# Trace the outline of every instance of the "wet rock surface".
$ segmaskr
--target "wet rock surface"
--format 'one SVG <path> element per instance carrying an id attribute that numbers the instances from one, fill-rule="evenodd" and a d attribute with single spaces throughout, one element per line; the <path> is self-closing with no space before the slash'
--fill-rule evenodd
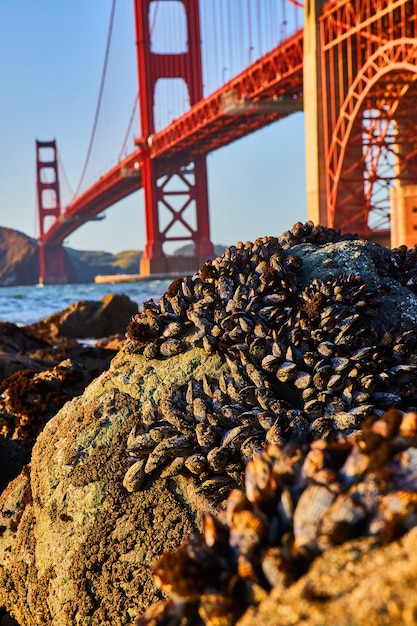
<path id="1" fill-rule="evenodd" d="M 124 294 L 107 294 L 99 301 L 93 301 L 83 300 L 70 305 L 65 309 L 46 318 L 40 322 L 31 325 L 25 328 L 34 336 L 52 342 L 56 342 L 61 338 L 71 339 L 90 338 L 101 338 L 119 333 L 123 333 L 132 316 L 137 312 L 139 306 Z"/>
<path id="2" fill-rule="evenodd" d="M 121 333 L 129 320 L 128 313 L 137 311 L 137 305 L 126 297 L 110 295 L 89 307 L 82 303 L 77 303 L 70 308 L 53 316 L 31 327 L 22 328 L 7 322 L 0 323 L 0 491 L 19 473 L 24 464 L 29 462 L 31 450 L 38 434 L 50 418 L 70 399 L 81 394 L 90 382 L 108 367 L 121 345 L 121 335 L 101 338 L 101 346 L 84 345 L 75 339 L 66 337 L 65 333 L 68 329 L 73 333 L 77 323 L 81 332 L 93 327 L 96 336 L 107 329 Z M 82 326 L 82 316 L 94 312 L 87 325 Z M 82 311 L 81 319 L 77 312 Z"/>
<path id="3" fill-rule="evenodd" d="M 375 544 L 376 534 L 343 537 L 341 546 L 313 537 L 313 546 L 295 544 L 293 527 L 278 535 L 283 518 L 268 531 L 267 549 L 285 549 L 277 560 L 284 563 L 289 550 L 288 571 L 269 561 L 279 580 L 257 581 L 257 541 L 269 515 L 276 516 L 277 498 L 268 500 L 262 513 L 256 494 L 266 488 L 278 493 L 282 515 L 301 503 L 307 486 L 313 485 L 322 511 L 337 499 L 331 487 L 343 466 L 371 416 L 375 459 L 384 459 L 388 429 L 381 425 L 390 406 L 400 415 L 415 415 L 417 351 L 416 249 L 392 251 L 325 228 L 299 224 L 279 238 L 265 238 L 226 249 L 224 255 L 205 264 L 195 275 L 174 281 L 159 302 L 147 301 L 128 327 L 128 339 L 108 369 L 89 385 L 82 396 L 64 405 L 38 436 L 30 465 L 0 496 L 0 601 L 21 624 L 126 624 L 137 618 L 137 624 L 233 624 L 245 619 L 239 599 L 244 597 L 248 615 L 262 623 L 318 623 L 320 609 L 322 623 L 359 623 L 366 611 L 354 603 L 355 591 L 364 598 L 366 586 L 360 570 L 373 571 L 374 589 L 381 569 L 381 594 L 367 603 L 369 624 L 393 615 L 395 603 L 405 624 L 416 613 L 406 591 L 415 584 L 414 555 L 405 553 L 415 532 L 415 476 L 399 479 L 393 490 L 408 492 L 397 505 L 406 507 L 401 541 L 395 531 L 388 545 Z M 245 467 L 269 445 L 278 450 L 290 448 L 300 461 L 291 484 L 291 471 L 283 469 L 289 494 L 281 501 L 282 488 L 269 486 L 270 471 L 262 465 L 253 484 Z M 249 504 L 235 501 L 233 514 L 242 520 L 232 546 L 221 524 L 228 499 L 245 488 Z M 329 467 L 318 458 L 339 445 L 346 451 L 342 463 Z M 369 482 L 369 497 L 379 502 L 387 495 L 383 484 Z M 317 467 L 299 490 L 299 475 L 313 456 Z M 169 574 L 157 567 L 155 583 L 150 568 L 164 552 Z M 339 594 L 328 588 L 338 566 L 342 572 Z M 207 595 L 202 605 L 187 601 L 189 594 Z M 346 619 L 331 612 L 337 604 L 347 608 Z M 250 539 L 239 560 L 239 550 L 247 529 Z M 215 569 L 217 588 L 205 588 Z M 217 541 L 226 555 L 219 566 Z M 387 560 L 397 554 L 398 569 Z M 164 601 L 158 585 L 172 598 Z M 393 451 L 393 457 L 406 451 L 408 447 Z M 182 542 L 190 548 L 173 551 Z M 400 577 L 407 582 L 401 593 Z"/>

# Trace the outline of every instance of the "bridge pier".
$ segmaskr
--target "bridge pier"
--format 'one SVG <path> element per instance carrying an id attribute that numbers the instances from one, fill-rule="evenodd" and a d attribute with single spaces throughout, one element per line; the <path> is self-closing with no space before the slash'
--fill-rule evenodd
<path id="1" fill-rule="evenodd" d="M 352 132 L 349 146 L 344 145 L 340 150 L 345 150 L 343 158 L 343 177 L 340 169 L 330 184 L 329 173 L 334 165 L 330 163 L 329 148 L 335 121 L 352 79 L 351 71 L 342 71 L 335 61 L 329 66 L 322 54 L 323 48 L 319 18 L 326 0 L 308 0 L 305 5 L 303 80 L 305 128 L 307 217 L 314 223 L 366 236 L 369 230 L 367 223 L 367 208 L 365 203 L 363 169 L 361 121 L 358 117 L 354 124 L 357 132 Z"/>
<path id="2" fill-rule="evenodd" d="M 324 114 L 322 104 L 322 78 L 320 48 L 320 36 L 318 18 L 325 0 L 306 0 L 305 4 L 304 19 L 303 60 L 303 88 L 305 139 L 306 169 L 306 184 L 307 218 L 316 224 L 329 225 L 327 206 L 326 179 L 323 165 L 325 161 L 324 128 Z"/>
<path id="3" fill-rule="evenodd" d="M 67 283 L 67 278 L 65 268 L 65 253 L 62 243 L 52 244 L 46 245 L 39 241 L 39 251 L 40 267 L 39 284 L 43 285 L 50 284 L 63 284 Z"/>
<path id="4" fill-rule="evenodd" d="M 389 208 L 388 187 L 393 177 L 389 153 L 392 120 L 407 127 L 399 133 L 402 145 L 411 140 L 408 157 L 402 157 L 401 186 L 416 183 L 416 169 L 412 177 L 404 170 L 404 160 L 410 166 L 415 157 L 415 107 L 406 104 L 416 98 L 415 73 L 417 53 L 415 15 L 415 3 L 411 0 L 405 0 L 399 4 L 386 2 L 378 5 L 342 0 L 338 2 L 324 2 L 320 0 L 310 0 L 305 6 L 304 51 L 304 99 L 306 134 L 307 182 L 307 202 L 309 219 L 343 231 L 352 230 L 360 235 L 373 239 L 382 234 L 385 224 L 389 227 Z M 393 198 L 402 204 L 404 213 L 409 190 L 400 189 L 393 192 Z"/>
<path id="5" fill-rule="evenodd" d="M 397 156 L 396 169 L 397 178 L 390 194 L 391 216 L 391 240 L 390 244 L 392 248 L 404 245 L 411 248 L 417 244 L 417 184 L 413 181 L 417 181 L 417 157 L 415 153 L 415 126 L 411 121 L 412 116 L 410 114 L 405 121 L 400 116 L 396 121 L 396 138 L 395 151 Z"/>

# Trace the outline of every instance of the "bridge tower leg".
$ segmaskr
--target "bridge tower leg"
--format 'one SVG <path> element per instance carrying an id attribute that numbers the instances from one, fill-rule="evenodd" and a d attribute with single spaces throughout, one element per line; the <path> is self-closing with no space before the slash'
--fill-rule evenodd
<path id="1" fill-rule="evenodd" d="M 320 224 L 365 236 L 369 235 L 368 220 L 368 208 L 365 201 L 364 184 L 363 149 L 360 115 L 356 118 L 348 141 L 346 136 L 338 145 L 338 156 L 330 155 L 330 146 L 335 128 L 339 121 L 338 116 L 356 73 L 357 67 L 357 58 L 351 41 L 346 41 L 330 50 L 320 25 L 320 16 L 326 0 L 308 0 L 305 4 L 304 49 L 304 104 L 305 122 L 307 210 L 308 219 Z"/>
<path id="2" fill-rule="evenodd" d="M 390 244 L 392 248 L 404 245 L 411 248 L 417 244 L 417 153 L 415 144 L 416 128 L 416 115 L 414 111 L 405 110 L 406 119 L 400 117 L 396 121 L 396 153 L 397 157 L 396 168 L 396 179 L 395 184 L 391 189 L 390 197 L 391 205 L 391 233 Z"/>
<path id="3" fill-rule="evenodd" d="M 44 241 L 44 236 L 46 231 L 45 224 L 48 218 L 58 219 L 61 211 L 56 141 L 42 141 L 36 140 L 37 168 L 37 195 L 40 236 L 39 237 L 40 269 L 39 284 L 58 284 L 67 283 L 64 259 L 64 251 L 62 242 L 47 245 Z M 44 158 L 45 150 L 50 158 Z"/>
<path id="4" fill-rule="evenodd" d="M 303 78 L 304 110 L 306 169 L 307 218 L 317 224 L 328 225 L 326 193 L 326 183 L 323 165 L 324 159 L 324 123 L 322 107 L 322 80 L 320 60 L 320 39 L 318 21 L 318 17 L 325 0 L 307 0 L 305 4 L 303 53 Z"/>
<path id="5" fill-rule="evenodd" d="M 138 142 L 143 148 L 142 174 L 145 199 L 146 240 L 140 273 L 147 274 L 182 270 L 189 271 L 196 267 L 181 267 L 180 259 L 173 257 L 176 267 L 170 267 L 170 260 L 164 255 L 163 244 L 170 241 L 193 242 L 196 256 L 189 260 L 195 265 L 213 257 L 213 248 L 210 237 L 206 156 L 202 154 L 191 154 L 163 163 L 152 158 L 151 150 L 152 136 L 155 132 L 154 113 L 154 98 L 156 82 L 160 79 L 173 78 L 182 78 L 188 87 L 190 106 L 203 99 L 199 6 L 198 0 L 176 0 L 182 3 L 187 21 L 187 32 L 188 50 L 181 53 L 152 53 L 149 12 L 153 0 L 134 0 L 137 52 L 140 112 L 142 139 Z M 169 219 L 165 228 L 161 228 L 159 210 L 168 210 Z M 195 212 L 193 223 L 187 217 L 194 207 Z M 178 226 L 183 235 L 173 234 Z"/>

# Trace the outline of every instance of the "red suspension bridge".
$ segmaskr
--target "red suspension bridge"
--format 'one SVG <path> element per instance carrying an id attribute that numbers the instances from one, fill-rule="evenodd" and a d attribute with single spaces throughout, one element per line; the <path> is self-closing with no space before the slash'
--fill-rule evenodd
<path id="1" fill-rule="evenodd" d="M 206 154 L 296 112 L 304 109 L 306 136 L 306 177 L 308 218 L 315 222 L 372 237 L 391 232 L 391 245 L 412 244 L 417 240 L 417 111 L 415 106 L 417 70 L 417 39 L 416 34 L 417 0 L 342 0 L 330 2 L 307 0 L 304 10 L 299 0 L 282 0 L 278 16 L 278 0 L 199 0 L 134 0 L 141 134 L 132 153 L 80 194 L 81 180 L 74 199 L 65 207 L 61 206 L 57 147 L 55 141 L 37 141 L 37 181 L 40 236 L 41 283 L 65 282 L 64 239 L 84 222 L 97 218 L 107 208 L 140 188 L 144 189 L 146 241 L 140 272 L 144 274 L 191 271 L 214 254 L 210 236 Z M 183 110 L 159 129 L 155 119 L 155 98 L 162 82 L 180 82 L 187 88 L 181 92 Z M 230 69 L 238 55 L 236 45 L 243 45 L 245 60 L 230 80 L 224 81 L 226 67 L 222 66 L 221 85 L 205 96 L 202 75 L 218 64 L 221 49 L 229 48 Z M 161 47 L 157 35 L 165 4 L 175 4 L 181 21 L 167 25 L 173 32 L 183 29 L 185 44 Z M 194 243 L 194 258 L 167 257 L 163 246 L 172 241 Z M 115 4 L 113 0 L 101 88 L 105 76 Z M 214 32 L 205 39 L 209 44 L 209 54 L 201 44 L 202 34 L 210 21 Z M 86 161 L 93 143 L 99 103 Z M 167 96 L 164 107 L 173 109 L 173 100 Z"/>

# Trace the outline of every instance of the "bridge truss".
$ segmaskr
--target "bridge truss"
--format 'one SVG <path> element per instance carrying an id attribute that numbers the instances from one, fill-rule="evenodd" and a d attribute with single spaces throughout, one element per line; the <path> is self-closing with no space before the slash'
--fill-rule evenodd
<path id="1" fill-rule="evenodd" d="M 417 3 L 413 0 L 343 0 L 325 5 L 319 19 L 322 79 L 322 103 L 327 209 L 327 224 L 342 230 L 352 230 L 365 236 L 390 227 L 390 198 L 393 185 L 406 186 L 417 182 L 417 110 L 415 106 L 417 85 L 417 50 L 416 27 Z"/>

